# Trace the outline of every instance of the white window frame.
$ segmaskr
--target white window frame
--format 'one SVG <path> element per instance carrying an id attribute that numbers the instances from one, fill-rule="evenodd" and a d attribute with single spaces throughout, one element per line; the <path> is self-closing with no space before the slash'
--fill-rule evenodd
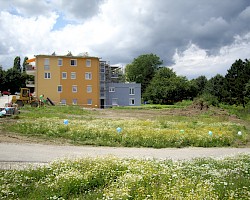
<path id="1" fill-rule="evenodd" d="M 112 98 L 112 105 L 113 105 L 117 106 L 118 104 L 118 98 Z"/>
<path id="2" fill-rule="evenodd" d="M 66 105 L 67 102 L 66 99 L 61 99 L 60 104 L 62 105 Z"/>
<path id="3" fill-rule="evenodd" d="M 92 80 L 92 73 L 90 72 L 86 72 L 85 75 L 85 80 Z"/>
<path id="4" fill-rule="evenodd" d="M 109 87 L 109 92 L 115 92 L 115 87 Z"/>
<path id="5" fill-rule="evenodd" d="M 57 91 L 58 93 L 62 93 L 63 89 L 62 85 L 58 85 L 57 87 Z M 60 89 L 59 90 L 59 88 L 60 88 Z"/>
<path id="6" fill-rule="evenodd" d="M 130 87 L 129 90 L 129 95 L 135 95 L 135 88 L 134 87 Z"/>
<path id="7" fill-rule="evenodd" d="M 92 99 L 87 99 L 87 105 L 92 105 L 93 101 L 92 103 Z"/>
<path id="8" fill-rule="evenodd" d="M 129 98 L 129 105 L 135 105 L 135 98 Z"/>
<path id="9" fill-rule="evenodd" d="M 77 99 L 72 99 L 72 105 L 77 105 Z"/>
<path id="10" fill-rule="evenodd" d="M 76 72 L 71 72 L 71 79 L 76 79 Z"/>
<path id="11" fill-rule="evenodd" d="M 72 85 L 72 93 L 77 93 L 78 90 L 77 85 Z"/>
<path id="12" fill-rule="evenodd" d="M 67 72 L 62 72 L 62 79 L 67 79 Z"/>
<path id="13" fill-rule="evenodd" d="M 87 59 L 86 62 L 86 67 L 91 67 L 91 59 Z"/>
<path id="14" fill-rule="evenodd" d="M 70 59 L 70 66 L 77 66 L 77 59 Z M 73 63 L 72 64 L 72 62 L 73 62 Z"/>
<path id="15" fill-rule="evenodd" d="M 49 72 L 44 72 L 44 79 L 51 79 L 51 73 Z"/>
<path id="16" fill-rule="evenodd" d="M 63 59 L 59 58 L 58 61 L 58 66 L 63 66 Z"/>
<path id="17" fill-rule="evenodd" d="M 92 93 L 92 85 L 87 85 L 87 93 Z"/>

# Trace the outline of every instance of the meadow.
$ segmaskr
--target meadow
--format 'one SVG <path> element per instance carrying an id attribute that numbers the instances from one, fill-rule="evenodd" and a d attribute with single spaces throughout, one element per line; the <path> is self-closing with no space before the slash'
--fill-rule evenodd
<path id="1" fill-rule="evenodd" d="M 126 159 L 119 159 L 114 157 L 96 158 L 90 158 L 71 160 L 65 160 L 55 161 L 46 166 L 35 168 L 30 168 L 23 170 L 4 170 L 0 171 L 0 199 L 61 199 L 82 199 L 86 200 L 91 199 L 95 200 L 100 199 L 104 200 L 117 199 L 153 199 L 158 200 L 171 199 L 184 200 L 203 199 L 211 200 L 218 199 L 250 199 L 250 155 L 239 155 L 236 157 L 228 157 L 223 159 L 217 160 L 210 158 L 195 159 L 190 161 L 152 160 Z"/>
<path id="2" fill-rule="evenodd" d="M 221 111 L 216 108 L 201 112 L 197 110 L 186 108 L 189 103 L 185 102 L 170 106 L 152 105 L 129 108 L 119 107 L 111 109 L 97 110 L 99 109 L 86 109 L 76 106 L 50 106 L 39 108 L 31 108 L 27 106 L 21 109 L 21 114 L 14 119 L 2 124 L 4 132 L 15 133 L 30 137 L 43 139 L 49 141 L 64 141 L 76 145 L 114 146 L 135 147 L 151 147 L 155 148 L 178 147 L 178 148 L 191 146 L 196 147 L 212 147 L 241 146 L 248 145 L 250 140 L 250 131 L 248 125 L 250 121 L 247 113 L 245 119 L 239 119 L 234 113 L 233 117 L 226 110 Z"/>
<path id="3" fill-rule="evenodd" d="M 31 166 L 21 170 L 0 170 L 0 199 L 76 199 L 93 200 L 100 199 L 104 200 L 119 199 L 152 199 L 156 200 L 171 199 L 181 200 L 202 199 L 250 199 L 250 155 L 241 155 L 219 159 L 202 158 L 185 161 L 142 159 L 121 159 L 114 157 L 90 158 L 67 160 L 56 160 L 46 165 L 38 167 Z M 48 106 L 40 108 L 31 108 L 26 106 L 20 110 L 20 115 L 7 118 L 1 118 L 1 132 L 10 136 L 14 134 L 46 141 L 59 141 L 76 145 L 92 145 L 163 148 L 168 147 L 185 147 L 189 146 L 208 147 L 249 146 L 249 127 L 250 117 L 249 110 L 238 107 L 222 105 L 220 109 L 214 108 L 204 111 L 190 109 L 190 101 L 169 106 L 152 105 L 130 108 L 119 107 L 111 109 L 100 110 L 96 109 L 86 109 L 76 106 Z"/>

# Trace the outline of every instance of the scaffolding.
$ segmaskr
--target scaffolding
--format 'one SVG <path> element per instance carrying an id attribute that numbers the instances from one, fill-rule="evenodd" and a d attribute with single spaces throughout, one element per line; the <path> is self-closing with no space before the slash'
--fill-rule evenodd
<path id="1" fill-rule="evenodd" d="M 109 100 L 109 84 L 112 83 L 119 83 L 120 81 L 119 77 L 121 76 L 122 72 L 121 68 L 118 66 L 111 66 L 109 62 L 105 61 L 100 61 L 100 96 L 101 108 L 104 108 L 108 106 L 107 103 Z"/>

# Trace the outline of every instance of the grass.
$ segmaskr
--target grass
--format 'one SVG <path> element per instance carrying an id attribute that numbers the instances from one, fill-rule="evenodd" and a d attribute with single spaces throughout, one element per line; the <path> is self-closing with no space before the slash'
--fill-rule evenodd
<path id="1" fill-rule="evenodd" d="M 188 100 L 183 100 L 185 101 L 178 102 L 172 105 L 168 105 L 154 104 L 144 104 L 140 106 L 132 106 L 134 107 L 128 106 L 121 106 L 123 107 L 117 106 L 116 106 L 111 109 L 119 109 L 117 110 L 123 109 L 121 110 L 126 109 L 133 109 L 142 110 L 159 109 L 169 109 L 180 108 L 184 108 L 191 105 L 192 103 L 192 101 Z"/>
<path id="2" fill-rule="evenodd" d="M 247 121 L 250 123 L 250 102 L 247 106 L 246 104 L 246 108 L 244 108 L 241 106 L 231 105 L 233 106 L 222 104 L 220 104 L 220 107 L 227 110 L 230 114 L 235 115 L 238 117 Z"/>
<path id="3" fill-rule="evenodd" d="M 135 107 L 134 110 L 122 108 L 128 114 L 135 115 L 143 111 L 150 111 L 151 118 L 124 118 L 123 116 L 112 118 L 100 116 L 100 112 L 96 110 L 87 110 L 77 106 L 70 106 L 34 108 L 24 107 L 21 111 L 20 117 L 12 123 L 4 123 L 2 124 L 5 131 L 19 133 L 31 137 L 35 136 L 49 140 L 63 139 L 73 144 L 82 145 L 116 146 L 135 147 L 151 147 L 155 148 L 196 146 L 197 147 L 219 147 L 243 145 L 249 143 L 249 129 L 243 125 L 235 122 L 230 122 L 228 115 L 221 116 L 214 115 L 213 111 L 209 111 L 202 114 L 190 116 L 170 115 L 159 115 L 159 113 L 167 110 L 171 107 L 159 106 L 159 109 L 149 109 L 148 105 L 141 107 L 142 111 Z M 173 106 L 171 111 L 176 112 L 180 109 Z M 110 109 L 114 111 L 118 114 L 119 110 Z M 116 131 L 119 127 L 121 131 Z M 68 124 L 64 123 L 66 119 Z M 237 134 L 240 130 L 241 134 Z"/>
<path id="4" fill-rule="evenodd" d="M 92 200 L 101 199 L 105 200 L 116 199 L 153 199 L 157 200 L 172 199 L 221 199 L 250 199 L 250 155 L 242 155 L 220 159 L 202 158 L 186 161 L 131 159 L 121 159 L 113 157 L 91 158 L 68 160 L 58 160 L 41 167 L 21 170 L 0 170 L 0 199 L 62 199 L 77 199 Z M 187 105 L 178 105 L 169 106 L 155 105 L 147 105 L 135 108 L 117 108 L 103 111 L 83 109 L 77 106 L 61 106 L 38 108 L 23 107 L 20 115 L 16 118 L 7 118 L 1 121 L 2 130 L 9 131 L 31 137 L 37 137 L 52 140 L 63 139 L 75 144 L 84 145 L 88 144 L 93 145 L 140 147 L 151 147 L 155 148 L 197 146 L 207 147 L 234 146 L 238 144 L 246 144 L 249 140 L 249 127 L 243 125 L 236 120 L 230 121 L 230 115 L 218 115 L 212 110 L 194 115 L 187 115 L 167 114 L 169 110 L 173 113 L 177 113 Z M 250 123 L 249 114 L 238 107 L 228 107 L 223 105 L 226 110 L 242 119 L 245 125 Z M 112 116 L 105 113 L 112 112 Z M 68 119 L 68 125 L 64 121 Z M 241 136 L 237 133 L 241 131 Z M 136 116 L 139 112 L 140 117 Z"/>
<path id="5" fill-rule="evenodd" d="M 23 170 L 10 170 L 0 171 L 0 199 L 76 199 L 154 199 L 158 200 L 171 199 L 250 199 L 250 155 L 240 155 L 236 157 L 230 157 L 219 160 L 208 158 L 202 158 L 189 161 L 182 161 L 174 162 L 170 160 L 150 160 L 120 159 L 112 157 L 54 161 L 47 166 L 40 167 L 35 169 L 30 168 Z"/>

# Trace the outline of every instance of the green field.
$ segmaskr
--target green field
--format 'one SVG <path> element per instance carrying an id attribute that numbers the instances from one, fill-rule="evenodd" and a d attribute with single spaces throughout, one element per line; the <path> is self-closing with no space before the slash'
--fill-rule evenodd
<path id="1" fill-rule="evenodd" d="M 244 146 L 249 145 L 250 127 L 249 129 L 250 120 L 249 113 L 245 112 L 246 109 L 233 107 L 221 109 L 215 108 L 211 108 L 206 111 L 201 111 L 194 109 L 187 108 L 187 103 L 179 104 L 169 106 L 151 105 L 132 108 L 119 107 L 112 109 L 97 110 L 95 109 L 89 110 L 76 106 L 61 106 L 37 108 L 24 107 L 20 110 L 22 114 L 10 120 L 6 119 L 2 123 L 2 130 L 9 134 L 13 133 L 35 138 L 41 138 L 47 141 L 62 141 L 76 145 L 116 146 L 133 147 L 150 147 L 157 148 L 194 146 L 195 147 L 207 147 Z M 236 112 L 240 116 L 235 116 Z"/>
<path id="2" fill-rule="evenodd" d="M 167 199 L 203 199 L 250 199 L 250 155 L 241 155 L 220 159 L 205 158 L 186 161 L 158 160 L 130 159 L 121 159 L 113 157 L 91 158 L 55 161 L 43 167 L 22 169 L 23 170 L 0 170 L 0 199 L 88 199 L 125 199 L 154 199 L 158 200 Z M 249 146 L 249 129 L 250 119 L 249 108 L 244 109 L 239 107 L 221 105 L 221 108 L 211 108 L 204 111 L 192 109 L 189 102 L 170 106 L 150 105 L 133 108 L 116 107 L 118 108 L 100 110 L 96 109 L 86 109 L 76 106 L 51 107 L 35 108 L 25 107 L 20 110 L 20 115 L 7 118 L 1 118 L 1 135 L 27 137 L 35 141 L 49 141 L 79 145 L 93 145 L 139 147 L 152 147 L 156 148 L 197 146 L 202 147 Z"/>

